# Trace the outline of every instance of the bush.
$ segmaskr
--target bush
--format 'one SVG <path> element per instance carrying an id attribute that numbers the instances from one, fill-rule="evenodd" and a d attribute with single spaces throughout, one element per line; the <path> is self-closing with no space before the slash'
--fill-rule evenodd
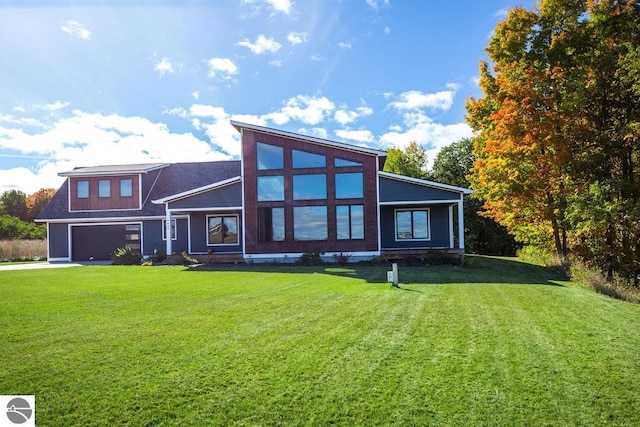
<path id="1" fill-rule="evenodd" d="M 31 222 L 25 222 L 16 217 L 5 215 L 0 215 L 0 239 L 4 239 L 9 240 L 16 239 L 35 240 L 46 239 L 46 226 L 43 224 L 38 224 Z"/>
<path id="2" fill-rule="evenodd" d="M 321 265 L 323 262 L 321 256 L 325 253 L 317 251 L 313 251 L 302 254 L 295 264 L 297 265 L 314 266 Z"/>
<path id="3" fill-rule="evenodd" d="M 183 250 L 177 258 L 176 263 L 179 265 L 184 265 L 186 266 L 198 264 L 200 262 L 196 259 L 188 256 L 188 255 L 185 250 L 184 252 Z"/>
<path id="4" fill-rule="evenodd" d="M 572 259 L 570 269 L 570 274 L 572 280 L 592 288 L 595 292 L 617 299 L 638 304 L 640 301 L 640 291 L 633 287 L 633 283 L 618 276 L 614 276 L 609 282 L 603 274 L 587 264 L 577 259 Z"/>
<path id="5" fill-rule="evenodd" d="M 336 263 L 342 266 L 344 266 L 348 264 L 350 257 L 351 259 L 351 254 L 341 252 L 339 253 L 335 253 L 333 256 Z"/>
<path id="6" fill-rule="evenodd" d="M 118 248 L 111 256 L 113 266 L 114 265 L 140 265 L 141 261 L 141 257 L 140 253 L 129 248 Z"/>

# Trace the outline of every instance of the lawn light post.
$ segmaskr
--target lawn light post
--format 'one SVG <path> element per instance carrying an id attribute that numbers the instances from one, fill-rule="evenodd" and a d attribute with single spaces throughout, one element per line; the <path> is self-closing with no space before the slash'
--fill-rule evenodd
<path id="1" fill-rule="evenodd" d="M 393 285 L 395 287 L 399 287 L 398 282 L 398 270 L 397 263 L 393 263 L 392 265 L 392 269 L 391 271 L 387 271 L 387 281 Z"/>

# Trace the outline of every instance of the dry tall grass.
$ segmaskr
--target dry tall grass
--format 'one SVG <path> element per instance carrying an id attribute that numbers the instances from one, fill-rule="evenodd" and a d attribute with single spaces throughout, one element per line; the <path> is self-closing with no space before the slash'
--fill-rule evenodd
<path id="1" fill-rule="evenodd" d="M 46 240 L 0 240 L 0 262 L 13 261 L 40 260 L 46 260 L 47 255 Z"/>

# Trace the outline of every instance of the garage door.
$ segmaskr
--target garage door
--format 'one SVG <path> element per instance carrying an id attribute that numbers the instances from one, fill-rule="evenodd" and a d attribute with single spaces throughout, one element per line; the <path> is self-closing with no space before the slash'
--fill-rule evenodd
<path id="1" fill-rule="evenodd" d="M 110 260 L 112 253 L 118 248 L 129 247 L 140 252 L 141 228 L 140 224 L 119 224 L 114 225 L 77 226 L 72 227 L 72 257 L 73 261 L 87 261 L 92 258 L 95 260 Z"/>

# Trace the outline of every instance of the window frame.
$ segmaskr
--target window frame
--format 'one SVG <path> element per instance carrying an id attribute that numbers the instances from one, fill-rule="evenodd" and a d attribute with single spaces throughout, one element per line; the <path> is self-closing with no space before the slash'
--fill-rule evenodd
<path id="1" fill-rule="evenodd" d="M 88 180 L 77 180 L 76 183 L 76 198 L 79 199 L 89 199 L 90 197 L 90 185 Z M 84 190 L 82 195 L 81 194 L 81 183 L 83 188 L 86 186 L 86 195 L 84 195 Z"/>
<path id="2" fill-rule="evenodd" d="M 396 242 L 424 241 L 431 241 L 431 219 L 430 208 L 407 208 L 403 209 L 394 209 L 394 238 Z M 398 212 L 411 212 L 411 238 L 406 239 L 398 238 Z M 427 238 L 414 238 L 415 233 L 414 220 L 414 212 L 426 212 L 426 224 Z"/>
<path id="3" fill-rule="evenodd" d="M 238 214 L 211 214 L 206 216 L 206 234 L 207 246 L 236 246 L 240 244 L 240 223 Z M 222 224 L 224 224 L 224 218 L 234 218 L 236 222 L 236 242 L 224 242 L 224 236 L 222 243 L 210 243 L 210 237 L 209 224 L 211 218 L 222 218 Z"/>
<path id="4" fill-rule="evenodd" d="M 171 240 L 177 240 L 177 220 L 175 219 L 171 219 L 171 233 L 172 237 Z M 164 241 L 168 240 L 166 238 L 166 219 L 162 219 L 162 240 Z"/>
<path id="5" fill-rule="evenodd" d="M 355 204 L 353 205 L 336 205 L 336 240 L 342 241 L 353 240 L 365 240 L 365 221 L 364 204 Z M 354 233 L 353 208 L 357 207 L 361 208 L 362 214 L 362 237 L 353 237 Z M 346 238 L 341 238 L 338 230 L 340 226 L 340 223 L 338 211 L 341 208 L 347 208 L 347 216 L 348 222 L 347 227 L 349 236 Z"/>
<path id="6" fill-rule="evenodd" d="M 293 200 L 297 201 L 320 200 L 327 200 L 328 196 L 327 187 L 327 173 L 318 173 L 316 174 L 300 174 L 292 175 L 292 184 Z M 307 178 L 310 177 L 323 177 L 324 181 L 324 193 L 322 197 L 298 197 L 296 194 L 296 187 L 297 187 L 296 183 L 298 180 L 298 189 L 300 184 L 299 179 Z"/>
<path id="7" fill-rule="evenodd" d="M 276 206 L 274 207 L 258 207 L 258 241 L 263 243 L 272 242 L 282 242 L 286 241 L 286 214 L 284 206 Z M 281 212 L 282 218 L 282 229 L 277 231 L 281 231 L 282 239 L 274 239 L 274 231 L 277 227 L 274 227 L 274 211 Z M 266 224 L 265 221 L 270 217 L 270 224 Z M 267 210 L 271 211 L 267 216 L 266 212 Z"/>
<path id="8" fill-rule="evenodd" d="M 123 178 L 119 180 L 119 194 L 121 198 L 124 198 L 133 197 L 133 179 L 131 178 Z M 129 190 L 130 194 L 123 194 L 123 183 L 125 183 L 126 182 L 130 183 L 129 184 Z"/>
<path id="9" fill-rule="evenodd" d="M 335 197 L 337 200 L 354 199 L 360 199 L 364 198 L 364 172 L 343 172 L 341 173 L 335 173 Z M 338 185 L 339 176 L 345 176 L 347 175 L 360 175 L 361 181 L 361 192 L 359 196 L 355 196 L 349 195 L 347 196 L 337 194 L 345 185 Z"/>
<path id="10" fill-rule="evenodd" d="M 98 180 L 98 197 L 101 198 L 110 198 L 111 196 L 111 180 L 109 179 L 102 179 Z M 107 186 L 108 187 L 103 187 L 103 186 L 106 182 Z M 103 191 L 104 190 L 108 190 L 107 191 L 106 195 Z"/>
<path id="11" fill-rule="evenodd" d="M 334 160 L 334 166 L 335 168 L 356 167 L 361 167 L 364 165 L 360 162 L 358 162 L 342 158 L 335 157 Z"/>
<path id="12" fill-rule="evenodd" d="M 292 149 L 291 156 L 292 154 L 292 169 L 305 169 L 322 168 L 326 168 L 327 161 L 326 160 L 326 155 L 309 152 L 307 151 Z M 303 162 L 308 159 L 308 157 L 317 158 L 322 158 L 322 165 L 300 165 L 300 162 Z"/>
<path id="13" fill-rule="evenodd" d="M 256 169 L 261 171 L 268 170 L 280 170 L 284 169 L 284 147 L 276 145 L 259 142 L 256 142 Z M 260 154 L 261 150 L 261 147 L 265 147 L 265 149 L 270 149 L 275 148 L 280 151 L 280 157 L 278 167 L 273 167 L 269 165 L 261 166 L 260 160 L 261 158 Z"/>
<path id="14" fill-rule="evenodd" d="M 286 196 L 285 179 L 284 175 L 260 175 L 262 176 L 257 176 L 256 181 L 256 200 L 259 202 L 284 201 Z M 260 182 L 262 180 L 273 179 L 277 179 L 278 177 L 281 181 L 282 185 L 282 194 L 281 198 L 261 198 L 260 187 L 261 189 Z"/>
<path id="15" fill-rule="evenodd" d="M 302 206 L 293 206 L 293 241 L 298 242 L 329 241 L 328 225 L 329 221 L 328 214 L 328 205 L 306 205 Z M 324 229 L 324 236 L 319 239 L 301 239 L 296 236 L 297 225 L 302 227 L 303 223 L 297 224 L 296 218 L 297 218 L 296 212 L 300 212 L 301 209 L 312 209 L 315 208 L 324 208 L 324 222 L 325 220 Z M 307 219 L 311 216 L 308 214 L 300 216 L 300 221 L 304 223 L 305 227 L 303 228 L 308 228 L 309 222 L 304 222 L 303 218 Z"/>

